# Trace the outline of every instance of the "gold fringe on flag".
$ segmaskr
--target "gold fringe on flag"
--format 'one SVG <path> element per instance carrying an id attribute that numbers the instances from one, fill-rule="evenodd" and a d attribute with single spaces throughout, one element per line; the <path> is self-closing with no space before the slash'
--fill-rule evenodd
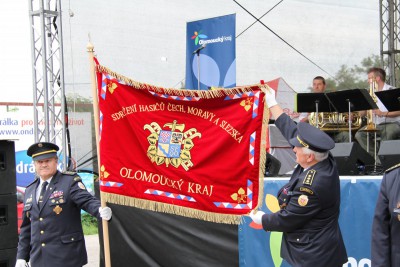
<path id="1" fill-rule="evenodd" d="M 127 196 L 119 195 L 105 192 L 101 192 L 101 198 L 105 200 L 106 202 L 120 205 L 131 206 L 152 211 L 161 212 L 178 215 L 191 218 L 199 219 L 211 222 L 229 224 L 239 224 L 241 219 L 241 215 L 234 215 L 222 214 L 210 212 L 179 206 L 158 202 L 147 200 L 140 199 Z"/>
<path id="2" fill-rule="evenodd" d="M 96 65 L 96 71 L 100 73 L 108 74 L 121 81 L 128 85 L 133 86 L 135 89 L 152 91 L 156 93 L 173 95 L 176 96 L 195 97 L 199 97 L 207 99 L 217 98 L 237 94 L 241 94 L 254 91 L 267 86 L 262 84 L 257 84 L 245 86 L 240 86 L 232 88 L 215 88 L 212 90 L 198 90 L 186 89 L 166 88 L 148 84 L 136 81 L 129 78 L 125 76 L 119 74 L 113 71 L 108 68 L 101 65 Z"/>

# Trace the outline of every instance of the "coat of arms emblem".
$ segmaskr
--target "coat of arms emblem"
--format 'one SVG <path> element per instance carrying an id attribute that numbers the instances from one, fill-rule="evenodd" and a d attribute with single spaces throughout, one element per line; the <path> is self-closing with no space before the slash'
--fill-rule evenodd
<path id="1" fill-rule="evenodd" d="M 192 128 L 184 132 L 185 124 L 178 124 L 175 119 L 172 123 L 167 123 L 161 128 L 158 123 L 154 122 L 145 125 L 143 129 L 151 131 L 151 133 L 147 138 L 149 145 L 147 152 L 147 155 L 151 161 L 156 163 L 158 165 L 164 164 L 168 167 L 170 164 L 176 168 L 182 166 L 186 171 L 193 166 L 190 150 L 194 147 L 193 139 L 197 137 L 201 138 L 201 133 L 197 132 L 198 129 Z"/>

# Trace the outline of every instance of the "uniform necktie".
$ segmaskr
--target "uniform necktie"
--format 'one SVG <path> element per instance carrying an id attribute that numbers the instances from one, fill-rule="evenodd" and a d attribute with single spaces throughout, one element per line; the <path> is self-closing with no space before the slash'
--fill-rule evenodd
<path id="1" fill-rule="evenodd" d="M 46 181 L 42 183 L 42 187 L 40 193 L 38 204 L 39 208 L 40 208 L 43 201 L 44 193 L 45 195 L 46 188 L 48 184 L 48 182 Z"/>

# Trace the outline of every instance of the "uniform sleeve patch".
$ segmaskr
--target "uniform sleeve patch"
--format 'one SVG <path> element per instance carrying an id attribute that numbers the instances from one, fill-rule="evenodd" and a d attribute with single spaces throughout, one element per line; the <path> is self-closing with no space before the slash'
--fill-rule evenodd
<path id="1" fill-rule="evenodd" d="M 305 192 L 311 195 L 315 194 L 314 193 L 310 188 L 305 187 L 301 187 L 298 189 L 302 192 Z"/>
<path id="2" fill-rule="evenodd" d="M 308 204 L 308 200 L 309 200 L 307 195 L 300 195 L 298 199 L 298 203 L 299 205 L 304 207 L 305 206 Z"/>
<path id="3" fill-rule="evenodd" d="M 306 175 L 303 181 L 303 184 L 308 185 L 310 185 L 311 186 L 313 182 L 314 177 L 316 173 L 316 170 L 312 170 L 314 169 L 310 170 L 309 170 Z"/>
<path id="4" fill-rule="evenodd" d="M 80 188 L 84 190 L 86 190 L 86 188 L 82 182 L 78 182 L 79 189 Z"/>

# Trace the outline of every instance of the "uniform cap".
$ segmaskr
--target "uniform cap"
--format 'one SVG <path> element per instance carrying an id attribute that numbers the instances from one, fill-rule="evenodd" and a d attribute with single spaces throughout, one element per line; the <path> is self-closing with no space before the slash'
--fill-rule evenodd
<path id="1" fill-rule="evenodd" d="M 304 122 L 299 122 L 297 126 L 297 136 L 289 140 L 290 144 L 296 147 L 306 147 L 313 151 L 320 152 L 325 152 L 330 150 L 334 148 L 335 143 L 331 137 L 324 132 L 309 124 Z"/>
<path id="2" fill-rule="evenodd" d="M 57 152 L 60 148 L 58 146 L 52 143 L 46 142 L 40 142 L 34 144 L 29 147 L 27 151 L 27 155 L 31 157 L 35 161 L 55 157 L 57 156 Z"/>

